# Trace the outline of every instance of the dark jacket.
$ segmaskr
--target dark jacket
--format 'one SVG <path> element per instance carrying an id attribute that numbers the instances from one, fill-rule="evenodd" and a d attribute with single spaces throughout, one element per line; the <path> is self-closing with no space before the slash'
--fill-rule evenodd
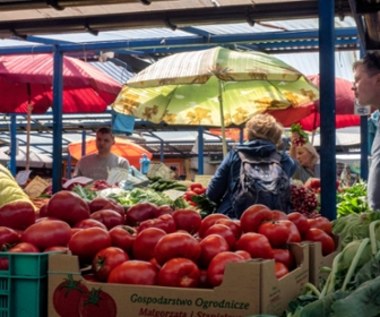
<path id="1" fill-rule="evenodd" d="M 217 204 L 217 208 L 216 212 L 225 214 L 233 218 L 235 217 L 234 211 L 232 209 L 232 194 L 239 179 L 241 163 L 241 160 L 236 150 L 231 150 L 225 157 L 221 164 L 216 171 L 208 186 L 207 193 L 208 198 Z M 276 150 L 275 145 L 269 141 L 257 139 L 238 146 L 237 150 L 245 152 L 249 155 L 256 156 L 267 157 Z M 289 155 L 285 153 L 280 153 L 282 157 L 281 162 L 282 167 L 289 177 L 291 177 L 295 171 L 296 165 Z"/>

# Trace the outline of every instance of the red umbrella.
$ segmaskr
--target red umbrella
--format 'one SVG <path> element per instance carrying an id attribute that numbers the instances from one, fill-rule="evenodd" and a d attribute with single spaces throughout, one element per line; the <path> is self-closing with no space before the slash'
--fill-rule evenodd
<path id="1" fill-rule="evenodd" d="M 336 109 L 336 128 L 342 128 L 352 126 L 356 126 L 360 125 L 360 116 L 354 114 L 354 107 L 355 97 L 354 93 L 352 89 L 352 82 L 341 78 L 336 78 L 335 81 Z M 319 109 L 320 105 L 319 100 L 314 103 L 316 110 L 311 114 L 300 121 L 301 126 L 306 130 L 312 131 L 320 126 L 320 120 Z M 319 75 L 307 76 L 318 87 L 320 83 L 320 79 Z"/>
<path id="2" fill-rule="evenodd" d="M 340 78 L 336 78 L 335 81 L 336 109 L 336 128 L 341 128 L 360 125 L 360 116 L 354 114 L 354 108 L 355 96 L 352 90 L 352 84 L 350 81 Z M 320 125 L 320 115 L 319 113 L 320 101 L 319 100 L 300 108 L 292 108 L 281 110 L 271 111 L 271 114 L 280 122 L 285 126 L 289 126 L 294 123 L 300 123 L 303 129 L 310 131 L 317 129 Z M 308 77 L 315 85 L 319 87 L 320 80 L 319 75 L 312 75 Z"/>
<path id="3" fill-rule="evenodd" d="M 354 114 L 354 109 L 355 97 L 354 93 L 352 89 L 352 82 L 342 78 L 336 78 L 335 81 L 336 109 L 336 113 L 335 117 L 336 123 L 336 128 L 342 128 L 352 126 L 360 126 L 360 116 Z M 320 126 L 320 118 L 319 109 L 320 105 L 319 100 L 314 103 L 315 107 L 315 111 L 311 114 L 300 121 L 301 126 L 306 130 L 312 131 Z M 309 78 L 315 85 L 319 86 L 320 82 L 319 75 L 308 76 Z"/>
<path id="4" fill-rule="evenodd" d="M 53 94 L 52 88 L 53 72 L 53 54 L 33 54 L 31 55 L 12 55 L 0 56 L 0 112 L 5 113 L 11 112 L 26 113 L 28 104 L 32 105 L 33 113 L 44 113 L 48 108 L 52 106 Z M 121 89 L 121 85 L 111 77 L 96 68 L 90 64 L 75 58 L 64 56 L 63 61 L 63 113 L 78 113 L 101 112 L 105 111 L 107 106 L 112 103 Z"/>

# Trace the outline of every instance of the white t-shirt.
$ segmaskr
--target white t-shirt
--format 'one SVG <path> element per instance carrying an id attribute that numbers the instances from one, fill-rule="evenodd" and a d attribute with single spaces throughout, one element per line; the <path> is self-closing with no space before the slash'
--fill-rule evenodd
<path id="1" fill-rule="evenodd" d="M 76 176 L 84 176 L 96 180 L 107 180 L 109 170 L 113 168 L 118 167 L 122 168 L 129 169 L 129 163 L 127 159 L 121 157 L 111 153 L 106 157 L 101 157 L 97 154 L 92 154 L 85 156 L 79 160 L 76 166 L 74 174 Z"/>

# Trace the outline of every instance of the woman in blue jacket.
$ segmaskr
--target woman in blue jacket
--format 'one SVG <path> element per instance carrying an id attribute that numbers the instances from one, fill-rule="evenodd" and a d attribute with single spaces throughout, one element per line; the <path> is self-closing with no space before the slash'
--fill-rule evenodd
<path id="1" fill-rule="evenodd" d="M 209 199 L 217 204 L 216 212 L 225 214 L 233 218 L 239 218 L 243 210 L 234 210 L 233 203 L 233 199 L 236 194 L 236 190 L 240 181 L 240 173 L 242 161 L 239 152 L 251 157 L 262 158 L 267 158 L 277 152 L 279 155 L 279 161 L 282 168 L 289 179 L 295 171 L 296 166 L 293 160 L 285 153 L 281 153 L 277 151 L 277 147 L 280 143 L 283 130 L 282 126 L 269 114 L 257 114 L 250 119 L 246 124 L 248 142 L 238 146 L 227 154 L 211 180 L 207 190 L 207 195 Z M 259 201 L 251 203 L 263 203 Z M 290 200 L 290 191 L 289 193 L 289 202 Z M 272 208 L 272 206 L 267 207 Z"/>

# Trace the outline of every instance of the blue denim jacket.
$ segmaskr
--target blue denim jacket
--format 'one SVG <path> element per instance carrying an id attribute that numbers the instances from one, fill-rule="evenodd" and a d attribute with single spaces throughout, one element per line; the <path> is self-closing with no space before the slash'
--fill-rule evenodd
<path id="1" fill-rule="evenodd" d="M 236 150 L 231 150 L 226 156 L 216 171 L 208 186 L 207 193 L 206 193 L 209 199 L 217 204 L 217 211 L 215 212 L 225 214 L 233 218 L 234 214 L 231 200 L 233 191 L 239 179 L 241 162 L 240 158 Z M 257 156 L 263 156 L 261 157 L 269 156 L 272 152 L 276 151 L 275 145 L 269 141 L 256 139 L 256 140 L 251 141 L 237 147 L 237 150 L 246 152 L 247 154 Z M 283 168 L 289 177 L 291 177 L 295 171 L 296 165 L 290 156 L 285 153 L 281 153 L 282 157 L 281 162 Z"/>

